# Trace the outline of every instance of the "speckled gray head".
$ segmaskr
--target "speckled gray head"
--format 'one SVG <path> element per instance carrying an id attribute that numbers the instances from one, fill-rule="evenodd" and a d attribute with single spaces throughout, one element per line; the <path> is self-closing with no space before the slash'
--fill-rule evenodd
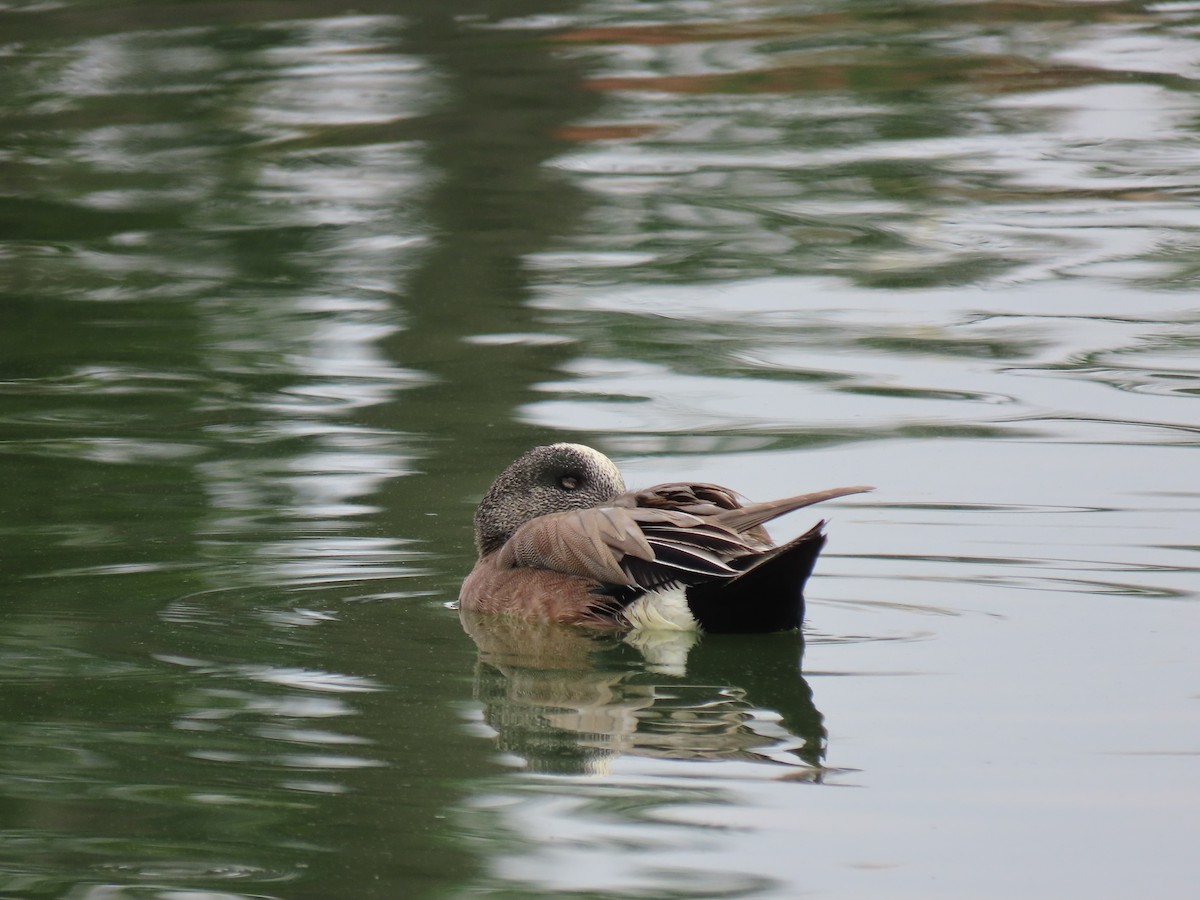
<path id="1" fill-rule="evenodd" d="M 625 491 L 624 479 L 614 463 L 600 452 L 583 445 L 567 442 L 533 448 L 508 466 L 495 481 L 479 505 L 474 518 L 476 546 L 481 555 L 497 550 L 523 524 L 542 515 L 603 505 Z"/>

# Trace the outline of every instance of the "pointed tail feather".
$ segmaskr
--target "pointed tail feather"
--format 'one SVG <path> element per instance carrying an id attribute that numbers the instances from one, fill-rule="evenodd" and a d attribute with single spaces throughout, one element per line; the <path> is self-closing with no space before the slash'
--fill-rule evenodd
<path id="1" fill-rule="evenodd" d="M 739 533 L 745 532 L 763 523 L 797 509 L 845 496 L 872 491 L 872 486 L 855 486 L 834 488 L 805 494 L 783 499 L 750 504 L 746 506 L 721 512 L 713 517 L 723 525 Z"/>

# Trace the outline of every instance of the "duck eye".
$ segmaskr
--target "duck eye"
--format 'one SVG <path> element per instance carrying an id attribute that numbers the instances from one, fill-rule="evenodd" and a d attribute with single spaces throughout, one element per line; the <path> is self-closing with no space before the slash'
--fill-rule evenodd
<path id="1" fill-rule="evenodd" d="M 574 490 L 578 488 L 581 481 L 579 476 L 572 474 L 568 474 L 561 477 L 559 481 L 560 486 L 566 490 Z"/>

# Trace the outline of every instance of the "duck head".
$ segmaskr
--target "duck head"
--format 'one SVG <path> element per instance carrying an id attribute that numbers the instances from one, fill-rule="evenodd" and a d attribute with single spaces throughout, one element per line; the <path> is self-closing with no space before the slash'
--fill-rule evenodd
<path id="1" fill-rule="evenodd" d="M 498 476 L 479 505 L 474 518 L 476 546 L 481 556 L 500 548 L 521 525 L 543 515 L 604 505 L 625 491 L 625 482 L 615 464 L 603 454 L 587 446 L 570 443 L 558 443 L 534 448 L 517 459 Z"/>

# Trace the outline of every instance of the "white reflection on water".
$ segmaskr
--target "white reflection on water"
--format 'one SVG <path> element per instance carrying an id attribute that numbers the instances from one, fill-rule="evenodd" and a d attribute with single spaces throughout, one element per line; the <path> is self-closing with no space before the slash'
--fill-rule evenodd
<path id="1" fill-rule="evenodd" d="M 296 275 L 303 282 L 318 268 L 320 291 L 295 293 L 258 285 L 250 293 L 207 302 L 207 357 L 211 371 L 239 376 L 237 389 L 213 391 L 212 408 L 227 416 L 231 406 L 245 410 L 245 417 L 212 430 L 228 447 L 221 457 L 200 467 L 215 512 L 211 528 L 215 545 L 237 565 L 237 578 L 295 586 L 411 576 L 420 571 L 410 565 L 416 554 L 404 540 L 362 536 L 363 520 L 380 510 L 370 500 L 387 480 L 413 472 L 412 436 L 355 422 L 357 411 L 395 401 L 398 393 L 427 382 L 427 377 L 386 357 L 379 344 L 400 329 L 392 296 L 399 291 L 396 262 L 419 250 L 422 236 L 416 230 L 397 238 L 380 238 L 378 222 L 403 230 L 395 211 L 415 209 L 426 179 L 416 148 L 391 143 L 311 151 L 303 143 L 322 129 L 391 121 L 401 109 L 414 114 L 433 100 L 427 68 L 397 56 L 389 41 L 396 21 L 383 17 L 349 17 L 296 23 L 300 39 L 266 51 L 252 62 L 280 73 L 249 98 L 248 116 L 280 143 L 244 175 L 243 190 L 254 202 L 215 206 L 209 229 L 221 235 L 248 212 L 261 219 L 244 225 L 269 229 L 321 227 L 328 230 L 311 253 L 295 257 Z M 263 529 L 276 530 L 272 539 L 262 540 Z"/>
<path id="2" fill-rule="evenodd" d="M 541 303 L 548 309 L 599 323 L 614 313 L 635 318 L 640 340 L 657 332 L 661 341 L 691 340 L 696 357 L 671 367 L 625 358 L 582 358 L 570 367 L 570 379 L 541 386 L 561 398 L 527 406 L 524 413 L 540 425 L 571 423 L 644 440 L 646 434 L 822 431 L 904 435 L 916 429 L 986 428 L 998 437 L 1038 437 L 1043 440 L 1193 442 L 1198 428 L 1193 408 L 1196 372 L 1183 365 L 1189 347 L 1200 340 L 1200 321 L 1189 295 L 1136 292 L 1101 283 L 1061 283 L 1051 291 L 1032 286 L 984 292 L 942 290 L 874 292 L 808 279 L 775 278 L 712 286 L 627 288 L 588 293 L 545 289 Z M 1109 388 L 1152 381 L 1158 390 L 1134 395 Z"/>

